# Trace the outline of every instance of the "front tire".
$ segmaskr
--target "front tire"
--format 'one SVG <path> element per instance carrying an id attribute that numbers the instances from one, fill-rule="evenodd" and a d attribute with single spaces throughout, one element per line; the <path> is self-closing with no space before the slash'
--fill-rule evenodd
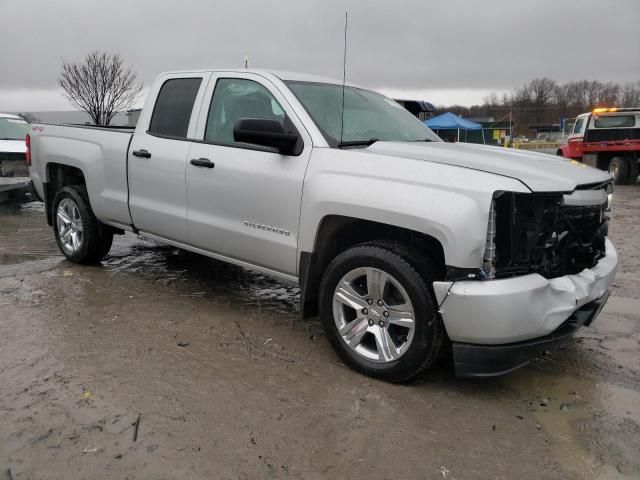
<path id="1" fill-rule="evenodd" d="M 93 213 L 85 186 L 73 185 L 64 187 L 57 192 L 53 205 L 53 222 L 55 239 L 61 251 L 67 259 L 75 263 L 95 263 L 104 257 L 108 252 L 112 243 L 113 233 L 102 226 Z"/>
<path id="2" fill-rule="evenodd" d="M 425 371 L 439 359 L 446 340 L 444 328 L 437 311 L 431 284 L 436 277 L 437 269 L 426 259 L 418 256 L 403 247 L 380 244 L 364 244 L 349 249 L 337 256 L 326 269 L 320 287 L 320 313 L 324 328 L 331 344 L 343 361 L 353 369 L 369 376 L 392 382 L 405 382 Z"/>

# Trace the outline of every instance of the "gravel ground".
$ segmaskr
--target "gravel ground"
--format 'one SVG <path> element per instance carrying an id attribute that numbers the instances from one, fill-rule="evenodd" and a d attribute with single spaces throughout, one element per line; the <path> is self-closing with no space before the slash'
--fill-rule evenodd
<path id="1" fill-rule="evenodd" d="M 117 238 L 111 253 L 100 266 L 77 266 L 61 258 L 45 222 L 41 204 L 35 203 L 0 212 L 0 475 L 9 479 L 82 478 L 253 479 L 257 478 L 496 479 L 628 479 L 640 477 L 640 225 L 640 186 L 618 187 L 610 235 L 618 249 L 620 264 L 611 299 L 595 323 L 562 346 L 509 376 L 484 381 L 456 380 L 447 361 L 410 385 L 390 385 L 356 374 L 341 364 L 328 346 L 317 320 L 300 321 L 297 314 L 298 289 L 248 271 L 125 235 Z"/>

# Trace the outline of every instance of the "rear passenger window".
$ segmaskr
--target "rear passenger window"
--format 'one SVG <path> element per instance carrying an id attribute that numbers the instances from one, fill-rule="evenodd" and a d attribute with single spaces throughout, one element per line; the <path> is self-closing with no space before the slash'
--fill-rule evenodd
<path id="1" fill-rule="evenodd" d="M 150 124 L 149 132 L 155 134 L 174 137 L 179 137 L 186 138 L 190 119 L 196 96 L 198 92 L 202 79 L 200 78 L 181 78 L 167 80 L 162 86 L 157 97 Z"/>

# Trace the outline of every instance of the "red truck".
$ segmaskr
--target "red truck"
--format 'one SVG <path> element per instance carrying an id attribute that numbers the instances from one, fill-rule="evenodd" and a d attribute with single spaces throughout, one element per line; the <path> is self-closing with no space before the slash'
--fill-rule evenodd
<path id="1" fill-rule="evenodd" d="M 568 137 L 568 143 L 559 147 L 557 154 L 566 158 L 578 160 L 588 165 L 604 170 L 608 170 L 614 179 L 615 184 L 631 184 L 635 183 L 640 173 L 640 108 L 598 108 L 590 112 L 579 115 Z"/>

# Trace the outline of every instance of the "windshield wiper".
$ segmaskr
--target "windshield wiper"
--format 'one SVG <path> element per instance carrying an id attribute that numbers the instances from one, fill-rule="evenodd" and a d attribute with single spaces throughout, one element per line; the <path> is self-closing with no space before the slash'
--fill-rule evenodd
<path id="1" fill-rule="evenodd" d="M 363 146 L 367 147 L 378 141 L 378 139 L 376 138 L 372 138 L 367 140 L 363 140 L 345 141 L 338 143 L 337 148 L 353 147 Z"/>
<path id="2" fill-rule="evenodd" d="M 424 139 L 411 140 L 408 142 L 432 142 L 433 140 L 426 138 Z"/>

